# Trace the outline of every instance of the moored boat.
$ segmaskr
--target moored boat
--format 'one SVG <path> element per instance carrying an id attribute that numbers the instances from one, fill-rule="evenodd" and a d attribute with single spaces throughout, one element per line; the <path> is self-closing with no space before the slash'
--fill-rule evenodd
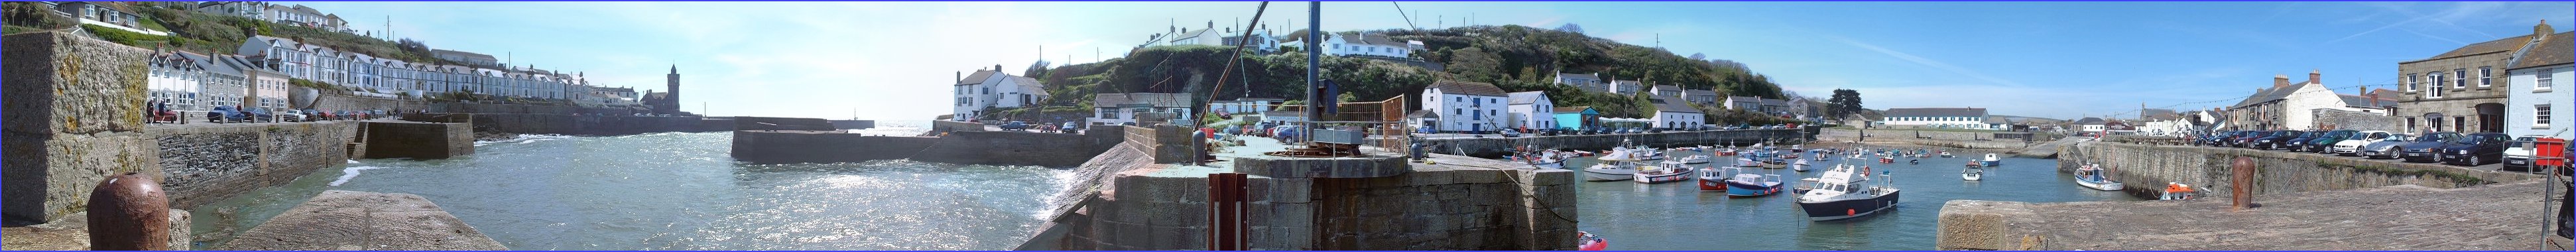
<path id="1" fill-rule="evenodd" d="M 1986 167 L 1999 167 L 2000 163 L 2000 159 L 1998 154 L 1993 153 L 1989 153 L 1984 155 L 1983 159 L 1980 165 Z"/>
<path id="2" fill-rule="evenodd" d="M 1970 181 L 1979 181 L 1984 173 L 1982 170 L 1980 165 L 1970 161 L 1964 168 L 1961 177 L 1962 175 L 1963 180 Z"/>
<path id="3" fill-rule="evenodd" d="M 1681 158 L 1680 161 L 1686 164 L 1702 164 L 1710 162 L 1712 157 L 1708 155 L 1693 155 Z"/>
<path id="4" fill-rule="evenodd" d="M 1810 177 L 1800 179 L 1792 188 L 1792 195 L 1802 195 L 1817 187 L 1820 180 L 1819 178 Z"/>
<path id="5" fill-rule="evenodd" d="M 1705 192 L 1713 191 L 1722 192 L 1727 190 L 1727 181 L 1729 178 L 1723 168 L 1710 167 L 1712 168 L 1703 168 L 1699 169 L 1699 174 L 1696 179 L 1699 190 Z"/>
<path id="6" fill-rule="evenodd" d="M 1687 166 L 1673 161 L 1667 161 L 1658 166 L 1638 166 L 1631 177 L 1634 182 L 1649 184 L 1654 184 L 1681 181 L 1689 179 L 1694 170 L 1687 168 Z"/>
<path id="7" fill-rule="evenodd" d="M 1727 194 L 1732 197 L 1754 197 L 1770 195 L 1780 192 L 1784 184 L 1777 175 L 1738 173 L 1731 176 L 1727 183 Z"/>
<path id="8" fill-rule="evenodd" d="M 2116 191 L 2124 189 L 2124 184 L 2110 179 L 2104 176 L 2104 171 L 2096 164 L 2089 163 L 2076 170 L 2076 178 L 2079 185 L 2088 188 L 2106 191 Z"/>
<path id="9" fill-rule="evenodd" d="M 1587 181 L 1611 181 L 1630 180 L 1637 171 L 1634 167 L 1625 167 L 1608 163 L 1601 163 L 1583 169 Z"/>
<path id="10" fill-rule="evenodd" d="M 1804 159 L 1800 159 L 1791 165 L 1792 171 L 1802 172 L 1810 171 L 1809 167 L 1810 165 L 1808 161 Z"/>
<path id="11" fill-rule="evenodd" d="M 1868 169 L 1845 164 L 1838 164 L 1818 178 L 1816 186 L 1799 196 L 1795 203 L 1814 221 L 1827 221 L 1848 219 L 1873 215 L 1896 207 L 1901 192 L 1887 183 L 1885 178 L 1871 180 Z"/>
<path id="12" fill-rule="evenodd" d="M 1584 231 L 1578 231 L 1579 242 L 1578 249 L 1582 251 L 1598 251 L 1605 250 L 1607 245 L 1606 238 L 1602 238 Z"/>

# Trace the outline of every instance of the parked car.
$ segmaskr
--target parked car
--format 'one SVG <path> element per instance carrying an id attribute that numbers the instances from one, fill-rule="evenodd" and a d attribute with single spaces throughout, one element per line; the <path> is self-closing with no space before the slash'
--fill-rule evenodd
<path id="1" fill-rule="evenodd" d="M 217 106 L 207 112 L 206 115 L 208 122 L 218 123 L 237 122 L 244 122 L 249 120 L 248 114 L 240 112 L 237 107 L 227 105 Z"/>
<path id="2" fill-rule="evenodd" d="M 2398 152 L 2401 159 L 2405 162 L 2425 163 L 2438 162 L 2440 158 L 2433 149 L 2439 148 L 2451 141 L 2462 137 L 2460 133 L 2450 132 L 2441 132 L 2439 133 L 2430 133 L 2424 137 L 2417 138 L 2415 143 L 2401 145 L 2392 150 Z"/>
<path id="3" fill-rule="evenodd" d="M 301 110 L 293 109 L 285 109 L 277 111 L 277 114 L 282 121 L 289 122 L 294 122 L 309 121 L 310 117 L 304 114 Z"/>
<path id="4" fill-rule="evenodd" d="M 2321 153 L 2328 153 L 2331 146 L 2344 140 L 2352 138 L 2352 136 L 2358 130 L 2334 130 L 2326 132 L 2322 135 L 2300 143 L 2300 149 L 2296 150 L 2300 152 Z"/>
<path id="5" fill-rule="evenodd" d="M 2467 166 L 2474 166 L 2500 162 L 2505 145 L 2512 137 L 2501 133 L 2486 132 L 2469 134 L 2453 141 L 2436 150 L 2439 154 L 2443 164 Z"/>
<path id="6" fill-rule="evenodd" d="M 276 118 L 271 111 L 264 108 L 252 108 L 246 111 L 252 117 L 250 121 L 257 122 L 274 122 Z"/>
<path id="7" fill-rule="evenodd" d="M 2371 159 L 2389 159 L 2398 158 L 2399 152 L 2394 150 L 2398 146 L 2414 143 L 2415 136 L 2403 134 L 2391 134 L 2389 137 L 2381 140 L 2364 145 L 2358 148 L 2356 155 Z"/>
<path id="8" fill-rule="evenodd" d="M 1008 131 L 1024 131 L 1032 126 L 1022 121 L 1010 121 L 1000 124 L 998 127 L 1003 130 Z"/>
<path id="9" fill-rule="evenodd" d="M 1501 129 L 1496 131 L 1503 137 L 1509 138 L 1520 137 L 1522 133 L 1515 129 Z"/>
<path id="10" fill-rule="evenodd" d="M 2337 142 L 2329 147 L 2328 153 L 2344 156 L 2359 156 L 2361 147 L 2390 138 L 2393 134 L 2383 131 L 2371 130 L 2373 131 L 2359 131 L 2354 133 L 2346 139 Z"/>
<path id="11" fill-rule="evenodd" d="M 2508 143 L 2507 147 L 2503 152 L 2504 165 L 2498 170 L 2503 171 L 2517 171 L 2528 172 L 2532 171 L 2532 159 L 2536 150 L 2535 141 L 2539 141 L 2539 136 L 2535 135 L 2527 135 L 2515 138 L 2513 142 Z"/>
<path id="12" fill-rule="evenodd" d="M 2217 141 L 2231 135 L 2235 134 L 2235 131 L 2224 131 L 2220 132 L 2217 132 L 2192 138 L 2192 145 L 2199 146 L 2215 146 Z"/>
<path id="13" fill-rule="evenodd" d="M 2294 137 L 2289 138 L 2284 141 L 2279 142 L 2275 142 L 2280 149 L 2294 152 L 2298 151 L 2300 147 L 2310 140 L 2323 136 L 2326 131 L 2318 130 L 2309 130 L 2307 131 L 2297 131 Z"/>
<path id="14" fill-rule="evenodd" d="M 2292 139 L 2299 137 L 2300 131 L 2283 130 L 2281 131 L 2275 131 L 2265 137 L 2253 139 L 2248 145 L 2249 148 L 2268 150 L 2277 148 Z"/>

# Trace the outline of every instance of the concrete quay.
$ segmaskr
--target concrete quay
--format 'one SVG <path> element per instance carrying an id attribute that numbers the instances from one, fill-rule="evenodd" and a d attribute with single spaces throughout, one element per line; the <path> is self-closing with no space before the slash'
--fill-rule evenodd
<path id="1" fill-rule="evenodd" d="M 2545 178 L 2537 174 L 2483 170 L 2467 167 L 2425 163 L 2407 163 L 2390 160 L 2375 160 L 2303 153 L 2232 148 L 2172 145 L 2152 145 L 2091 141 L 2062 146 L 2057 167 L 2064 172 L 2071 172 L 2088 162 L 2100 163 L 2109 169 L 2109 178 L 2128 184 L 2126 192 L 2144 198 L 2156 198 L 2166 182 L 2178 182 L 2192 185 L 2209 192 L 2226 192 L 2232 190 L 2234 181 L 2229 163 L 2238 157 L 2249 157 L 2257 166 L 2253 194 L 2262 199 L 2264 195 L 2366 188 L 2396 185 L 2415 185 L 2436 188 L 2459 188 L 2493 183 Z M 2214 193 L 2210 197 L 2222 201 L 2231 196 Z"/>
<path id="2" fill-rule="evenodd" d="M 396 193 L 381 193 L 328 190 L 215 248 L 219 250 L 507 250 L 496 241 L 482 234 L 429 201 L 416 195 Z"/>
<path id="3" fill-rule="evenodd" d="M 1142 127 L 1096 126 L 1079 134 L 1046 133 L 1007 131 L 953 131 L 941 136 L 881 136 L 850 133 L 835 130 L 827 123 L 817 126 L 794 123 L 769 125 L 760 124 L 766 122 L 747 118 L 739 121 L 733 134 L 731 157 L 739 161 L 762 164 L 856 162 L 874 160 L 905 159 L 927 162 L 996 165 L 1030 165 L 1056 167 L 1072 167 L 1089 161 L 1121 142 L 1129 134 L 1124 129 Z M 1166 153 L 1178 155 L 1177 149 L 1167 149 Z M 1170 131 L 1177 136 L 1183 131 Z"/>
<path id="4" fill-rule="evenodd" d="M 2542 250 L 2546 233 L 2541 222 L 2543 179 L 2450 189 L 2410 185 L 2399 185 L 2336 191 L 2285 193 L 2255 197 L 2256 208 L 2232 212 L 2229 199 L 2166 201 L 2036 203 L 1996 201 L 1953 200 L 1943 206 L 1938 220 L 1935 249 L 1944 250 Z"/>

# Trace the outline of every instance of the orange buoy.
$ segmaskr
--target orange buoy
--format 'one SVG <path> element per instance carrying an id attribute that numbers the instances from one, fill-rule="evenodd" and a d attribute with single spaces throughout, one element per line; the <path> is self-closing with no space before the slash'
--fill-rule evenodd
<path id="1" fill-rule="evenodd" d="M 1847 209 L 1847 216 L 1856 216 L 1856 209 Z"/>

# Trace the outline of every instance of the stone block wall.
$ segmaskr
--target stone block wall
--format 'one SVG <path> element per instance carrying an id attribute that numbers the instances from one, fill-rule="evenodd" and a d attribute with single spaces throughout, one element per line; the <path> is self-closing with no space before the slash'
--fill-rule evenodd
<path id="1" fill-rule="evenodd" d="M 737 160 L 764 164 L 797 163 L 854 162 L 872 160 L 901 159 L 929 162 L 998 165 L 1031 165 L 1057 167 L 1078 166 L 1120 143 L 1123 130 L 1095 130 L 1079 134 L 991 131 L 968 131 L 952 132 L 945 137 L 889 136 L 870 136 L 859 134 L 811 131 L 734 130 L 732 156 Z"/>
<path id="2" fill-rule="evenodd" d="M 407 100 L 392 98 L 382 98 L 332 94 L 323 93 L 318 95 L 316 99 L 309 104 L 289 104 L 295 108 L 309 108 L 326 111 L 339 110 L 381 109 L 390 112 L 409 112 L 426 109 L 428 105 L 428 101 L 418 100 Z M 299 87 L 294 87 L 299 90 L 311 88 Z"/>
<path id="3" fill-rule="evenodd" d="M 837 130 L 837 126 L 830 121 L 817 118 L 789 118 L 767 117 L 735 117 L 735 130 L 807 130 L 826 131 Z"/>
<path id="4" fill-rule="evenodd" d="M 728 124 L 718 128 L 712 128 L 700 117 L 628 116 L 602 115 L 536 114 L 504 114 L 476 113 L 472 121 L 477 131 L 526 134 L 601 135 L 618 135 L 663 132 L 702 132 L 732 130 L 732 125 Z"/>
<path id="5" fill-rule="evenodd" d="M 1096 128 L 1124 128 L 1124 141 L 1144 144 L 1138 147 L 1151 155 L 1155 163 L 1174 163 L 1187 161 L 1189 154 L 1189 143 L 1190 129 L 1176 126 L 1160 125 L 1151 127 L 1141 126 L 1092 126 Z"/>
<path id="6" fill-rule="evenodd" d="M 1571 170 L 1536 171 L 1501 169 L 1451 169 L 1417 166 L 1413 172 L 1393 177 L 1348 179 L 1313 179 L 1310 208 L 1313 215 L 1313 246 L 1296 249 L 1338 250 L 1573 250 L 1576 209 L 1574 205 Z"/>
<path id="7" fill-rule="evenodd" d="M 2227 198 L 2233 189 L 2233 174 L 2230 165 L 2236 157 L 2251 157 L 2257 168 L 2253 191 L 2255 195 L 2364 188 L 2397 185 L 2416 185 L 2437 188 L 2455 188 L 2540 178 L 2533 174 L 2488 171 L 2431 163 L 2405 163 L 2392 160 L 2376 160 L 2291 152 L 2196 146 L 2162 146 L 2099 142 L 2087 142 L 2061 147 L 2058 162 L 2060 171 L 2070 172 L 2088 162 L 2100 163 L 2111 170 L 2110 177 L 2127 185 L 2129 193 L 2148 198 L 2158 197 L 2167 182 L 2191 184 L 2214 198 Z"/>
<path id="8" fill-rule="evenodd" d="M 1783 144 L 1803 143 L 1812 140 L 1807 132 L 1796 129 L 1778 129 L 1774 130 L 1745 130 L 1604 135 L 1571 135 L 1506 138 L 1495 137 L 1471 138 L 1426 139 L 1421 141 L 1431 146 L 1428 150 L 1433 153 L 1486 157 L 1501 157 L 1509 154 L 1516 146 L 1536 146 L 1541 148 L 1606 149 L 1619 145 L 1623 139 L 1630 140 L 1630 144 L 1661 147 L 1669 146 L 1716 145 L 1747 145 L 1767 142 Z"/>
<path id="9" fill-rule="evenodd" d="M 116 44 L 73 34 L 58 32 L 31 32 L 0 37 L 0 51 L 8 55 L 0 69 L 6 81 L 0 85 L 0 96 L 8 97 L 0 108 L 5 119 L 5 153 L 5 198 L 5 217 L 13 223 L 43 223 L 83 210 L 91 189 L 107 175 L 127 171 L 143 172 L 167 180 L 160 170 L 151 139 L 141 134 L 148 68 L 144 62 L 150 50 Z"/>
<path id="10" fill-rule="evenodd" d="M 367 137 L 365 158 L 396 158 L 441 159 L 472 154 L 474 138 L 471 125 L 467 123 L 386 122 L 365 122 Z"/>
<path id="11" fill-rule="evenodd" d="M 2395 132 L 2404 132 L 2403 125 L 2403 118 L 2374 113 L 2367 113 L 2327 109 L 2314 110 L 2314 121 L 2318 123 L 2319 129 L 2340 130 L 2373 130 Z"/>
<path id="12" fill-rule="evenodd" d="M 322 168 L 342 165 L 348 157 L 347 145 L 354 136 L 355 125 L 362 122 L 342 121 L 155 128 L 148 134 L 155 141 L 160 162 L 157 168 L 169 174 L 163 182 L 174 208 L 189 208 L 230 197 L 254 189 L 283 184 Z"/>
<path id="13" fill-rule="evenodd" d="M 984 131 L 986 125 L 981 123 L 943 120 L 932 120 L 932 129 L 924 133 L 929 134 L 936 134 L 945 132 L 962 131 Z"/>

